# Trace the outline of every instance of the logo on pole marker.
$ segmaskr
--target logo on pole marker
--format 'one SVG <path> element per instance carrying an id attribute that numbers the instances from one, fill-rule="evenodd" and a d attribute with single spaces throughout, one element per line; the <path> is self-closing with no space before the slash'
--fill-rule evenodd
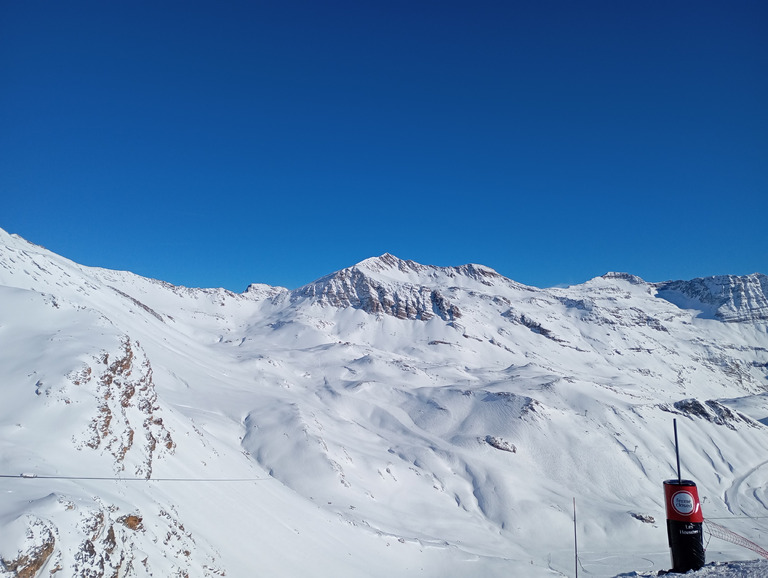
<path id="1" fill-rule="evenodd" d="M 695 507 L 695 501 L 693 495 L 687 491 L 679 491 L 674 494 L 671 499 L 671 502 L 674 509 L 678 514 L 685 516 L 691 515 L 694 511 Z"/>

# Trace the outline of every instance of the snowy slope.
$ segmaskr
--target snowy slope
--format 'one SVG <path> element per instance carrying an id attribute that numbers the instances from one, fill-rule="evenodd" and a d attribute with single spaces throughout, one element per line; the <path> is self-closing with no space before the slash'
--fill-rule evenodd
<path id="1" fill-rule="evenodd" d="M 147 576 L 298 576 L 431 576 L 572 575 L 573 565 L 572 499 L 576 497 L 581 565 L 596 577 L 668 568 L 661 481 L 675 476 L 671 419 L 680 423 L 684 475 L 698 481 L 705 515 L 759 543 L 765 542 L 768 469 L 768 326 L 764 275 L 651 284 L 628 274 L 609 274 L 579 286 L 546 290 L 520 285 L 483 266 L 431 267 L 383 254 L 294 290 L 252 284 L 245 293 L 179 287 L 123 272 L 84 267 L 0 230 L 0 475 L 0 509 L 0 554 L 9 574 L 39 564 L 39 574 Z M 714 540 L 707 551 L 709 560 L 750 559 L 754 554 Z"/>

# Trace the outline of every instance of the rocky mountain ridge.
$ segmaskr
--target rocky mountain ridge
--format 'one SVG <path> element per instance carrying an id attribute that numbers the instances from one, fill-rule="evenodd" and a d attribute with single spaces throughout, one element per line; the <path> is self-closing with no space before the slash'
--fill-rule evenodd
<path id="1" fill-rule="evenodd" d="M 309 298 L 337 308 L 354 307 L 373 314 L 386 314 L 402 319 L 430 320 L 435 314 L 447 322 L 461 317 L 461 310 L 449 301 L 434 284 L 451 287 L 451 280 L 460 286 L 460 280 L 477 281 L 489 288 L 501 283 L 519 289 L 538 290 L 517 283 L 484 266 L 472 264 L 455 267 L 425 266 L 409 260 L 402 260 L 388 253 L 377 257 L 369 258 L 356 265 L 331 274 L 292 292 L 292 299 Z M 648 286 L 657 296 L 683 308 L 700 310 L 702 315 L 708 315 L 725 322 L 763 321 L 768 319 L 768 276 L 758 273 L 742 276 L 726 275 L 682 281 L 672 281 L 649 283 L 637 276 L 626 273 L 608 272 L 601 278 L 623 280 L 638 285 Z"/>
<path id="2" fill-rule="evenodd" d="M 744 276 L 725 275 L 682 281 L 669 281 L 655 284 L 659 296 L 681 306 L 701 309 L 703 313 L 725 322 L 752 322 L 768 320 L 768 276 L 758 273 Z"/>

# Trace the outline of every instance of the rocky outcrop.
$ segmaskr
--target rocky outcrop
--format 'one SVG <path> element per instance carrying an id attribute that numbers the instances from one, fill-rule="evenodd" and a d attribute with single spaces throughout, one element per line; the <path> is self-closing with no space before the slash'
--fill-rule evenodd
<path id="1" fill-rule="evenodd" d="M 537 321 L 529 317 L 510 308 L 501 315 L 513 323 L 522 325 L 526 327 L 534 333 L 556 342 L 563 343 L 565 340 L 560 339 L 550 330 L 544 327 Z"/>
<path id="2" fill-rule="evenodd" d="M 6 559 L 0 555 L 0 574 L 4 568 L 14 576 L 20 578 L 34 578 L 40 574 L 42 569 L 48 562 L 56 547 L 55 528 L 48 522 L 33 516 L 24 516 L 27 520 L 27 525 L 24 544 L 14 557 Z M 49 573 L 53 574 L 54 570 Z"/>
<path id="3" fill-rule="evenodd" d="M 743 423 L 749 425 L 754 425 L 753 421 L 739 412 L 735 412 L 719 402 L 715 400 L 708 400 L 703 403 L 696 399 L 691 398 L 675 402 L 671 407 L 666 404 L 659 405 L 661 410 L 673 413 L 678 413 L 686 416 L 690 418 L 700 418 L 716 425 L 722 425 L 734 430 L 739 423 Z"/>
<path id="4" fill-rule="evenodd" d="M 8 545 L 4 551 L 0 551 L 0 577 L 37 578 L 44 576 L 75 576 L 82 578 L 157 576 L 189 577 L 196 576 L 211 578 L 228 575 L 215 556 L 210 553 L 210 546 L 187 530 L 173 507 L 167 508 L 159 507 L 151 511 L 151 516 L 146 516 L 136 508 L 127 513 L 117 505 L 97 497 L 92 500 L 52 494 L 30 505 L 30 509 L 41 508 L 43 512 L 24 514 L 4 526 L 4 538 Z"/>
<path id="5" fill-rule="evenodd" d="M 75 442 L 79 449 L 86 448 L 107 450 L 114 458 L 116 471 L 124 471 L 129 451 L 135 475 L 150 479 L 154 460 L 160 453 L 173 453 L 175 444 L 160 415 L 151 366 L 139 345 L 126 337 L 122 343 L 121 350 L 113 359 L 105 352 L 93 369 L 89 366 L 70 376 L 72 383 L 79 387 L 94 387 L 97 400 L 97 413 L 92 420 L 85 438 Z"/>
<path id="6" fill-rule="evenodd" d="M 488 435 L 486 436 L 484 441 L 493 448 L 511 453 L 516 453 L 518 448 L 512 443 L 507 441 L 500 437 Z"/>

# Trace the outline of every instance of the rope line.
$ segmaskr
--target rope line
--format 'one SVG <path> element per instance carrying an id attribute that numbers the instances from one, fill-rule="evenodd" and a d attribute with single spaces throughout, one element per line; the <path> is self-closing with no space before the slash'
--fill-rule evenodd
<path id="1" fill-rule="evenodd" d="M 768 519 L 768 516 L 729 516 L 727 517 L 707 517 L 706 520 L 720 520 L 741 519 Z"/>
<path id="2" fill-rule="evenodd" d="M 751 550 L 758 554 L 764 558 L 768 559 L 768 552 L 764 549 L 750 540 L 708 519 L 704 519 L 704 524 L 706 529 L 710 535 Z"/>

